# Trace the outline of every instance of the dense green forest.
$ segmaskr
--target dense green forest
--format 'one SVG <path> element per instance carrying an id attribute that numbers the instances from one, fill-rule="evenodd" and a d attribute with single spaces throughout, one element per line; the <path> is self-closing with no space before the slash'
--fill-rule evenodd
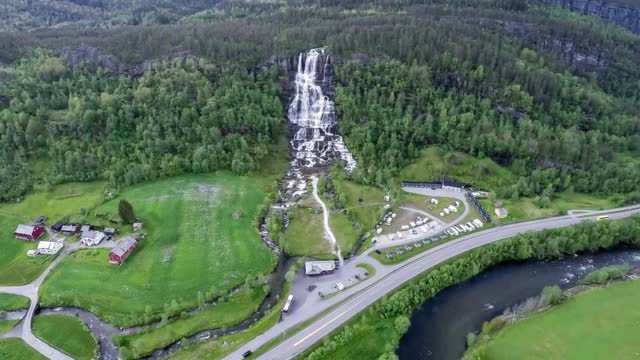
<path id="1" fill-rule="evenodd" d="M 38 180 L 43 186 L 69 181 L 89 181 L 103 178 L 115 187 L 188 172 L 202 173 L 228 168 L 241 175 L 258 168 L 261 159 L 268 153 L 270 145 L 280 138 L 282 133 L 282 108 L 275 83 L 276 72 L 262 72 L 253 77 L 242 69 L 224 68 L 203 62 L 178 61 L 134 79 L 109 75 L 101 69 L 92 69 L 90 65 L 71 69 L 59 59 L 40 51 L 8 70 L 7 75 L 13 78 L 1 89 L 8 104 L 0 113 L 0 156 L 3 165 L 0 174 L 0 199 L 7 200 L 23 194 Z"/>
<path id="2" fill-rule="evenodd" d="M 72 20 L 70 25 L 25 32 L 0 32 L 0 85 L 0 129 L 2 200 L 22 195 L 34 186 L 77 180 L 105 179 L 115 186 L 181 173 L 229 169 L 241 174 L 257 169 L 272 143 L 283 132 L 280 76 L 275 72 L 256 71 L 257 66 L 274 55 L 292 55 L 310 48 L 326 45 L 336 61 L 338 87 L 336 103 L 342 119 L 340 128 L 361 165 L 353 178 L 383 182 L 416 157 L 419 149 L 435 143 L 480 157 L 490 157 L 513 170 L 520 180 L 499 189 L 502 194 L 517 197 L 552 191 L 611 192 L 628 193 L 639 191 L 640 115 L 640 37 L 601 20 L 522 0 L 433 0 L 375 1 L 347 0 L 231 1 L 213 5 L 206 1 L 151 2 L 69 1 L 85 9 L 100 9 L 101 19 L 117 19 L 116 13 L 134 14 L 138 8 L 169 9 L 174 17 L 164 22 L 119 22 L 117 27 Z M 89 64 L 74 68 L 54 54 L 61 47 L 97 46 L 128 66 L 184 51 L 207 60 L 165 64 L 139 78 L 120 77 Z M 4 7 L 5 15 L 11 10 L 39 3 L 11 1 Z M 7 28 L 7 16 L 0 21 Z"/>

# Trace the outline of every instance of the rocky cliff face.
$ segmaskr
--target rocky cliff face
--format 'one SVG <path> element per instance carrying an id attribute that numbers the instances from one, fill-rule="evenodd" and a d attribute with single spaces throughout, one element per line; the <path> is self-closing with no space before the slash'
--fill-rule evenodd
<path id="1" fill-rule="evenodd" d="M 623 27 L 635 33 L 640 34 L 640 0 L 635 7 L 628 6 L 609 0 L 538 0 L 547 5 L 552 5 L 587 15 L 596 16 L 601 18 L 607 21 Z"/>

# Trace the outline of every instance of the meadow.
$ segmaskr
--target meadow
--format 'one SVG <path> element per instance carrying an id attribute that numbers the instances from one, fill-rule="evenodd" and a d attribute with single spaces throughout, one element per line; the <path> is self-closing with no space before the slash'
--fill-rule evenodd
<path id="1" fill-rule="evenodd" d="M 24 309 L 28 308 L 30 302 L 29 298 L 24 296 L 12 294 L 0 293 L 0 311 L 12 311 Z"/>
<path id="2" fill-rule="evenodd" d="M 35 280 L 50 263 L 54 258 L 50 256 L 32 257 L 26 256 L 26 251 L 37 248 L 37 243 L 16 239 L 13 234 L 17 224 L 30 222 L 40 215 L 46 215 L 50 224 L 67 217 L 76 216 L 94 207 L 101 202 L 103 197 L 104 184 L 99 182 L 91 183 L 70 183 L 54 187 L 51 191 L 42 191 L 28 195 L 21 202 L 0 204 L 0 285 L 23 285 Z M 41 239 L 45 241 L 47 237 L 45 234 Z"/>
<path id="3" fill-rule="evenodd" d="M 637 305 L 637 300 L 640 295 L 640 281 L 630 281 L 612 285 L 606 288 L 595 289 L 579 294 L 562 304 L 506 327 L 487 345 L 480 359 L 494 360 L 507 359 L 547 359 L 551 360 L 614 359 L 637 359 L 640 352 L 640 343 L 638 339 L 638 324 L 640 324 L 640 309 Z"/>
<path id="4" fill-rule="evenodd" d="M 47 358 L 42 355 L 34 349 L 27 345 L 23 340 L 16 338 L 11 338 L 7 339 L 0 339 L 0 359 L 7 360 L 22 360 L 26 359 L 33 360 L 47 360 Z"/>
<path id="5" fill-rule="evenodd" d="M 254 218 L 267 197 L 266 193 L 270 184 L 268 178 L 234 176 L 228 173 L 184 176 L 134 186 L 124 191 L 115 199 L 98 206 L 95 212 L 99 214 L 116 213 L 119 199 L 126 199 L 132 204 L 137 216 L 144 221 L 146 238 L 140 242 L 138 250 L 121 266 L 109 265 L 108 250 L 83 250 L 70 255 L 54 269 L 41 288 L 41 301 L 44 306 L 71 305 L 88 309 L 104 320 L 119 326 L 130 326 L 158 319 L 170 309 L 173 314 L 197 307 L 198 296 L 216 297 L 243 283 L 247 277 L 270 273 L 278 260 L 261 241 Z M 242 214 L 239 218 L 234 217 L 235 212 Z"/>
<path id="6" fill-rule="evenodd" d="M 96 358 L 97 354 L 97 344 L 95 339 L 90 331 L 83 322 L 71 316 L 63 315 L 39 315 L 34 318 L 33 331 L 36 336 L 57 349 L 69 355 L 78 360 L 90 360 Z"/>
<path id="7" fill-rule="evenodd" d="M 121 346 L 126 346 L 136 358 L 150 354 L 155 350 L 169 345 L 182 338 L 187 337 L 208 329 L 215 329 L 231 327 L 240 323 L 245 319 L 249 317 L 257 310 L 267 294 L 261 286 L 256 288 L 244 288 L 226 300 L 194 314 L 183 316 L 179 319 L 159 328 L 146 331 L 132 335 L 116 338 L 115 341 Z"/>
<path id="8" fill-rule="evenodd" d="M 325 238 L 322 209 L 318 206 L 310 207 L 300 205 L 289 209 L 289 225 L 286 231 L 281 236 L 280 244 L 283 250 L 288 254 L 294 256 L 310 256 L 316 258 L 333 258 L 332 251 L 329 241 Z"/>

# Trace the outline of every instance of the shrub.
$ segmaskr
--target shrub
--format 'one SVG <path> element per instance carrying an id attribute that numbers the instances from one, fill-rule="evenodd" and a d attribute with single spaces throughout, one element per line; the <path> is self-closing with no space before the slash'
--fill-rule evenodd
<path id="1" fill-rule="evenodd" d="M 578 283 L 579 285 L 583 285 L 604 284 L 611 280 L 619 279 L 624 277 L 629 271 L 630 267 L 628 264 L 624 264 L 618 265 L 604 267 L 596 270 L 588 274 L 582 279 Z"/>
<path id="2" fill-rule="evenodd" d="M 563 295 L 562 291 L 559 286 L 547 286 L 543 288 L 542 292 L 543 304 L 548 305 L 557 305 L 563 301 Z"/>

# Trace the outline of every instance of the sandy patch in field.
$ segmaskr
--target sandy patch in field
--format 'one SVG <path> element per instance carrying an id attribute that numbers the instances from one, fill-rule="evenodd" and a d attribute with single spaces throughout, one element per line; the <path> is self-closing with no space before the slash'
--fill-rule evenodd
<path id="1" fill-rule="evenodd" d="M 162 250 L 162 261 L 165 262 L 169 262 L 172 258 L 175 253 L 176 249 L 176 246 L 174 245 L 166 247 Z"/>

